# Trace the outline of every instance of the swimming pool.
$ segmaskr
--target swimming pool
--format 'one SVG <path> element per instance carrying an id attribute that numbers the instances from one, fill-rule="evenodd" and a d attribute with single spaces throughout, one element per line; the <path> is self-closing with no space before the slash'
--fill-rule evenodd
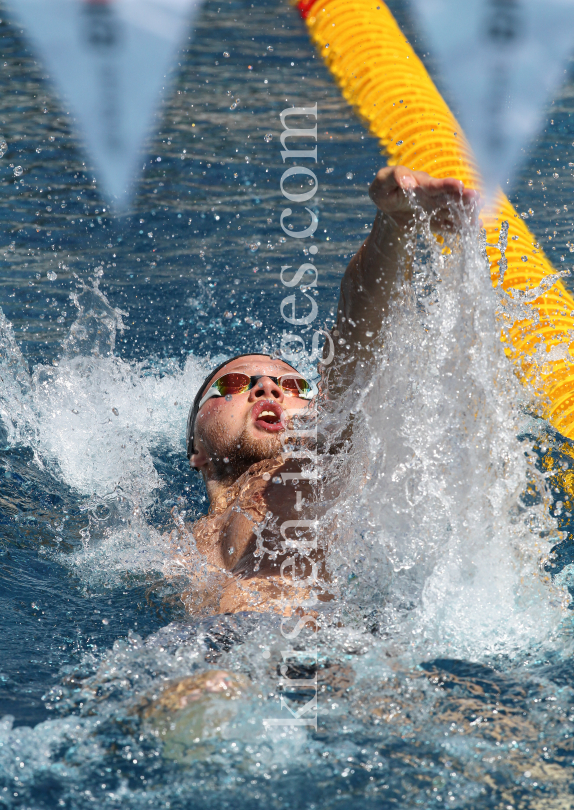
<path id="1" fill-rule="evenodd" d="M 339 610 L 318 637 L 318 730 L 268 731 L 262 720 L 278 715 L 277 668 L 281 648 L 273 619 L 189 625 L 177 598 L 179 584 L 164 575 L 165 539 L 174 505 L 191 519 L 206 511 L 206 500 L 184 457 L 186 409 L 211 359 L 256 347 L 274 348 L 281 333 L 279 271 L 299 255 L 279 228 L 281 163 L 279 112 L 291 103 L 318 101 L 320 193 L 316 198 L 320 321 L 330 325 L 335 311 L 340 274 L 373 220 L 366 189 L 381 161 L 376 143 L 360 128 L 310 46 L 303 25 L 287 3 L 207 2 L 165 102 L 131 215 L 118 221 L 99 197 L 83 153 L 25 44 L 2 11 L 2 206 L 1 339 L 2 491 L 0 495 L 3 643 L 0 702 L 3 723 L 0 739 L 0 806 L 13 807 L 333 807 L 567 807 L 570 795 L 573 727 L 568 565 L 571 559 L 568 497 L 554 485 L 545 489 L 535 446 L 551 447 L 564 475 L 572 462 L 550 430 L 520 408 L 525 396 L 504 366 L 493 315 L 495 306 L 476 249 L 466 242 L 450 265 L 429 254 L 414 281 L 418 298 L 405 307 L 374 388 L 362 396 L 361 466 L 332 515 L 344 527 L 331 561 L 340 589 Z M 552 259 L 569 263 L 573 87 L 566 83 L 511 195 Z M 215 668 L 235 673 L 227 697 L 213 693 L 204 707 L 172 716 L 162 685 Z M 540 570 L 539 559 L 558 543 L 560 556 Z"/>

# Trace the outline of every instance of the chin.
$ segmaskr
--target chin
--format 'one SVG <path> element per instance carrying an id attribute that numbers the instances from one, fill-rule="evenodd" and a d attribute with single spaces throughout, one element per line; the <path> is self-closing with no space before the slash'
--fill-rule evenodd
<path id="1" fill-rule="evenodd" d="M 220 472 L 227 478 L 230 474 L 237 477 L 252 465 L 260 461 L 277 457 L 283 451 L 279 433 L 262 434 L 263 432 L 246 429 L 238 439 L 234 441 L 233 445 L 223 451 L 219 449 L 217 456 L 225 457 L 229 460 L 224 464 L 220 461 L 217 467 L 221 466 Z"/>

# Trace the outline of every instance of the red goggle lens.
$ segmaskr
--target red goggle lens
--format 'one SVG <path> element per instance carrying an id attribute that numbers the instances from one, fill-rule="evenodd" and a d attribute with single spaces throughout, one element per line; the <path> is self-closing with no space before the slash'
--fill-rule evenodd
<path id="1" fill-rule="evenodd" d="M 284 376 L 280 378 L 279 383 L 284 392 L 290 395 L 305 399 L 311 398 L 312 394 L 312 387 L 305 379 L 298 377 Z"/>
<path id="2" fill-rule="evenodd" d="M 250 389 L 250 376 L 242 373 L 228 373 L 217 380 L 213 385 L 217 389 L 221 396 L 232 395 L 242 393 Z"/>

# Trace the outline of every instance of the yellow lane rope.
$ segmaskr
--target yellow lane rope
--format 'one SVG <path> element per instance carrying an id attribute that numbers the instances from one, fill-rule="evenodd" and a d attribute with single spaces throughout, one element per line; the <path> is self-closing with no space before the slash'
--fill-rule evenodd
<path id="1" fill-rule="evenodd" d="M 480 175 L 464 134 L 421 62 L 382 0 L 300 0 L 298 5 L 314 42 L 340 87 L 344 96 L 379 140 L 390 164 L 425 171 L 437 177 L 456 177 L 470 187 L 481 188 Z M 574 345 L 574 300 L 561 281 L 548 278 L 556 272 L 521 217 L 501 192 L 492 210 L 480 213 L 487 235 L 487 248 L 493 284 L 498 284 L 501 253 L 498 247 L 501 224 L 508 221 L 507 266 L 503 281 L 504 290 L 526 292 L 543 286 L 534 299 L 528 303 L 532 316 L 509 325 L 504 335 L 508 353 L 518 366 L 522 378 L 528 381 L 546 401 L 545 417 L 565 436 L 574 440 Z M 544 289 L 544 280 L 550 289 Z"/>

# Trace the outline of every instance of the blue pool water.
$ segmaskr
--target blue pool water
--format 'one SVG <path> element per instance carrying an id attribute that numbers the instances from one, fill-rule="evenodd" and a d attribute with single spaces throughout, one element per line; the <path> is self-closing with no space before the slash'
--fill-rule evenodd
<path id="1" fill-rule="evenodd" d="M 166 569 L 174 505 L 192 520 L 207 511 L 206 496 L 184 457 L 184 427 L 189 403 L 209 365 L 228 353 L 277 348 L 281 330 L 279 269 L 302 255 L 281 232 L 279 112 L 289 105 L 318 102 L 319 193 L 316 197 L 320 321 L 332 324 L 341 273 L 370 226 L 374 214 L 365 192 L 382 159 L 312 51 L 303 24 L 287 2 L 207 1 L 190 47 L 182 51 L 146 150 L 145 167 L 129 216 L 111 216 L 62 106 L 6 10 L 1 9 L 0 134 L 7 144 L 0 162 L 1 273 L 0 370 L 0 604 L 3 634 L 0 687 L 0 807 L 342 808 L 567 808 L 572 790 L 574 703 L 571 657 L 569 501 L 556 480 L 544 480 L 540 458 L 550 448 L 566 473 L 572 462 L 551 430 L 534 418 L 499 349 L 494 313 L 497 302 L 470 239 L 447 266 L 430 254 L 415 277 L 415 291 L 427 312 L 424 331 L 414 301 L 399 315 L 373 388 L 359 397 L 365 426 L 348 460 L 349 482 L 331 512 L 341 528 L 329 562 L 340 591 L 336 613 L 318 636 L 318 730 L 266 731 L 263 719 L 279 715 L 276 666 L 282 647 L 275 622 L 268 618 L 190 622 L 177 596 L 185 585 Z M 528 222 L 557 266 L 570 267 L 574 83 L 567 79 L 510 195 L 520 211 L 534 210 Z M 156 706 L 162 686 L 212 668 L 237 674 L 232 698 L 210 697 L 204 716 L 195 710 L 172 717 Z M 411 30 L 404 6 L 391 4 L 407 30 Z M 426 298 L 429 283 L 438 289 L 432 308 Z"/>

